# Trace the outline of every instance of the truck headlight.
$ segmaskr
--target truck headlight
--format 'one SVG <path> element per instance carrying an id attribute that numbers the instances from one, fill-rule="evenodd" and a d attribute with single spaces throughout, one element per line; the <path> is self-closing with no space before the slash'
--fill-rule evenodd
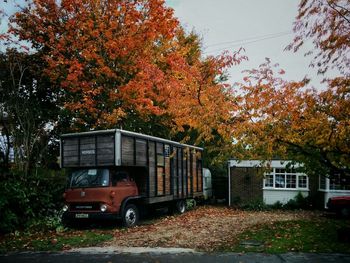
<path id="1" fill-rule="evenodd" d="M 107 205 L 103 204 L 100 206 L 100 210 L 101 212 L 105 212 L 107 209 Z"/>
<path id="2" fill-rule="evenodd" d="M 68 211 L 69 207 L 67 204 L 65 204 L 62 209 L 64 213 L 65 212 Z"/>

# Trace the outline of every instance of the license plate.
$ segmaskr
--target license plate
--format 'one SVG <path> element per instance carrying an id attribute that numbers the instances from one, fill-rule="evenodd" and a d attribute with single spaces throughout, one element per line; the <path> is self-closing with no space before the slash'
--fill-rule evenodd
<path id="1" fill-rule="evenodd" d="M 75 214 L 75 218 L 87 218 L 90 216 L 87 214 Z"/>

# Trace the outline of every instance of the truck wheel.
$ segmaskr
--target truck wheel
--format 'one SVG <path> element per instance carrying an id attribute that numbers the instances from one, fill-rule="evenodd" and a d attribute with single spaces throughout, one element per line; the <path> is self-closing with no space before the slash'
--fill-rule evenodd
<path id="1" fill-rule="evenodd" d="M 137 225 L 139 218 L 139 212 L 137 208 L 134 204 L 128 204 L 125 208 L 123 212 L 122 222 L 124 227 L 133 227 Z"/>
<path id="2" fill-rule="evenodd" d="M 175 207 L 175 212 L 181 214 L 183 214 L 186 210 L 186 201 L 184 200 L 180 200 L 176 202 Z"/>

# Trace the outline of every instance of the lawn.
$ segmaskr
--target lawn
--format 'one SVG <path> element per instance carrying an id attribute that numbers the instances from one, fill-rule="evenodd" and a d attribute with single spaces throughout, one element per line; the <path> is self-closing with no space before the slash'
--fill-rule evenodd
<path id="1" fill-rule="evenodd" d="M 17 232 L 13 234 L 7 235 L 0 238 L 0 253 L 5 253 L 11 251 L 57 251 L 68 250 L 74 247 L 80 247 L 97 246 L 113 238 L 112 230 L 75 230 L 67 229 L 63 232 L 58 233 L 54 231 L 41 232 L 35 231 Z"/>
<path id="2" fill-rule="evenodd" d="M 332 219 L 325 219 L 316 221 L 308 220 L 301 220 L 282 222 L 277 222 L 273 224 L 262 224 L 256 225 L 251 229 L 244 232 L 237 237 L 237 243 L 230 246 L 223 247 L 223 250 L 235 252 L 257 252 L 274 253 L 297 252 L 318 252 L 316 253 L 333 252 L 350 253 L 350 244 L 345 242 L 339 242 L 337 230 L 349 226 L 349 222 L 344 220 Z"/>
<path id="3" fill-rule="evenodd" d="M 337 229 L 349 225 L 349 221 L 342 220 L 331 217 L 324 216 L 322 212 L 302 211 L 271 211 L 261 212 L 237 210 L 225 207 L 202 206 L 181 215 L 171 216 L 165 215 L 143 221 L 140 226 L 129 229 L 121 228 L 118 224 L 111 227 L 80 229 L 65 229 L 59 232 L 51 231 L 47 232 L 35 231 L 18 232 L 0 237 L 0 249 L 2 253 L 9 251 L 24 251 L 28 250 L 41 251 L 48 251 L 67 250 L 74 247 L 102 246 L 155 247 L 176 247 L 189 248 L 209 252 L 216 251 L 280 253 L 293 251 L 312 252 L 341 252 L 350 253 L 350 248 L 349 244 L 338 242 L 337 237 Z"/>

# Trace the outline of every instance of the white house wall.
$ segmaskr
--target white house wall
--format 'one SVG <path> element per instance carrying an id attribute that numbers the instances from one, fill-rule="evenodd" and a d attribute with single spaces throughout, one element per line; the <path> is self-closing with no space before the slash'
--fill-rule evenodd
<path id="1" fill-rule="evenodd" d="M 305 190 L 293 190 L 285 189 L 281 190 L 271 189 L 264 189 L 263 191 L 263 195 L 264 203 L 269 205 L 273 205 L 277 202 L 281 202 L 282 204 L 286 204 L 289 200 L 293 199 L 299 192 L 305 197 L 309 196 L 309 191 Z"/>

